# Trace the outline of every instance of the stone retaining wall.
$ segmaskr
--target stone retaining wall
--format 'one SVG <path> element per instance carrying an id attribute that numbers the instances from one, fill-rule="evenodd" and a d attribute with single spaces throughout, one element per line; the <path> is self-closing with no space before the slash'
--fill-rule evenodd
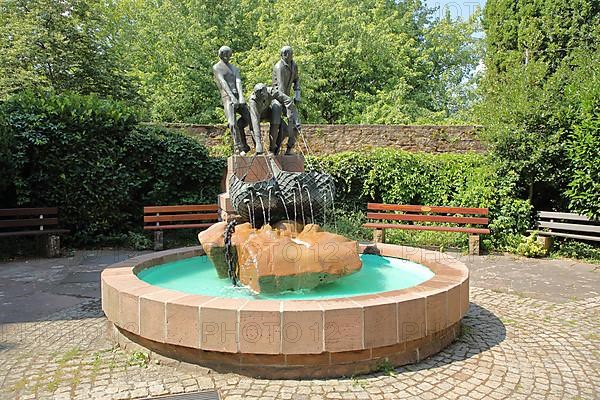
<path id="1" fill-rule="evenodd" d="M 461 152 L 484 152 L 485 148 L 476 135 L 479 127 L 473 126 L 434 126 L 382 125 L 327 125 L 305 124 L 303 128 L 303 133 L 308 143 L 311 155 L 331 154 L 344 151 L 355 151 L 378 147 L 392 147 L 412 151 L 421 151 L 433 153 Z M 163 124 L 167 127 L 181 129 L 193 136 L 198 137 L 209 146 L 220 145 L 224 144 L 223 135 L 226 131 L 226 127 L 222 125 Z M 262 130 L 264 140 L 268 135 L 268 128 L 265 124 Z M 301 138 L 297 143 L 302 144 Z"/>

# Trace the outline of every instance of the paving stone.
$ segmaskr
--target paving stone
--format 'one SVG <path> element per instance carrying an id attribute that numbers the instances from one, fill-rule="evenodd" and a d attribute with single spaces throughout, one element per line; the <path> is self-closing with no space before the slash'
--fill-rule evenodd
<path id="1" fill-rule="evenodd" d="M 44 321 L 2 325 L 2 344 L 6 346 L 0 353 L 0 399 L 130 399 L 219 388 L 223 391 L 223 399 L 370 399 L 374 400 L 411 398 L 478 399 L 600 399 L 600 341 L 596 332 L 600 331 L 600 295 L 575 302 L 555 303 L 474 287 L 471 291 L 471 307 L 463 321 L 465 334 L 443 351 L 418 364 L 399 368 L 394 376 L 372 375 L 350 379 L 280 380 L 253 379 L 233 374 L 221 374 L 205 368 L 192 369 L 180 368 L 176 365 L 151 363 L 146 367 L 129 366 L 129 352 L 115 347 L 98 332 L 104 332 L 106 322 L 97 299 L 49 316 Z M 68 354 L 69 362 L 60 362 Z"/>

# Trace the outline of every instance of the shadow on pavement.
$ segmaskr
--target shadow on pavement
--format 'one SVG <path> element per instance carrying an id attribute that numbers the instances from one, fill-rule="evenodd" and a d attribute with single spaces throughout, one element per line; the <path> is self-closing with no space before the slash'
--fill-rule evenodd
<path id="1" fill-rule="evenodd" d="M 400 374 L 411 371 L 411 372 L 440 367 L 470 358 L 490 349 L 498 345 L 504 341 L 506 337 L 506 329 L 504 323 L 494 314 L 485 308 L 470 302 L 470 307 L 468 312 L 462 320 L 462 331 L 460 336 L 451 344 L 440 352 L 418 363 L 399 367 L 395 371 Z M 370 376 L 383 375 L 384 373 L 370 374 Z"/>

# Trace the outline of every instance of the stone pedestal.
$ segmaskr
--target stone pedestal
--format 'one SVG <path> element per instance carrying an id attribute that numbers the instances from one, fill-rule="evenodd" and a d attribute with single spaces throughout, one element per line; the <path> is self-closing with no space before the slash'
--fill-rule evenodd
<path id="1" fill-rule="evenodd" d="M 480 236 L 478 235 L 469 235 L 469 255 L 480 255 Z"/>
<path id="2" fill-rule="evenodd" d="M 154 231 L 154 250 L 157 251 L 163 250 L 163 231 Z"/>
<path id="3" fill-rule="evenodd" d="M 43 238 L 43 253 L 45 257 L 51 258 L 60 257 L 61 253 L 60 248 L 60 236 L 56 235 L 48 235 Z"/>
<path id="4" fill-rule="evenodd" d="M 385 230 L 383 229 L 374 229 L 373 232 L 373 242 L 376 243 L 385 243 Z"/>
<path id="5" fill-rule="evenodd" d="M 260 155 L 255 157 L 251 156 L 243 156 L 235 155 L 228 158 L 227 165 L 226 187 L 229 188 L 229 179 L 234 173 L 239 177 L 245 177 L 244 181 L 251 182 L 255 182 L 267 179 L 272 176 L 272 171 L 266 155 Z M 301 155 L 280 155 L 275 157 L 276 162 L 281 170 L 294 172 L 304 172 L 304 157 Z"/>
<path id="6" fill-rule="evenodd" d="M 237 217 L 237 215 L 232 205 L 231 200 L 229 196 L 229 193 L 225 192 L 218 195 L 218 210 L 219 220 L 227 222 Z"/>
<path id="7" fill-rule="evenodd" d="M 553 238 L 550 236 L 537 236 L 536 241 L 542 245 L 543 249 L 547 251 L 547 252 L 550 251 L 551 248 L 553 243 Z"/>
<path id="8" fill-rule="evenodd" d="M 230 178 L 234 174 L 248 182 L 255 182 L 268 179 L 272 176 L 272 170 L 266 155 L 250 156 L 243 156 L 235 155 L 228 158 L 227 163 L 227 171 L 225 179 L 225 192 L 218 195 L 219 217 L 220 221 L 229 221 L 238 216 L 233 208 L 228 192 Z M 281 155 L 275 156 L 275 160 L 279 168 L 282 170 L 294 172 L 303 172 L 305 160 L 303 156 L 299 154 L 293 155 Z"/>

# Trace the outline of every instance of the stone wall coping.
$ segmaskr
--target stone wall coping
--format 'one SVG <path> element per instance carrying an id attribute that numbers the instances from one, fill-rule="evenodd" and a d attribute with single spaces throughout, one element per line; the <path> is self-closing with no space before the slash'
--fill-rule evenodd
<path id="1" fill-rule="evenodd" d="M 400 127 L 411 128 L 437 128 L 444 129 L 446 128 L 451 129 L 455 128 L 466 129 L 480 129 L 484 127 L 480 125 L 440 125 L 430 124 L 424 125 L 390 124 L 331 124 L 307 123 L 306 126 L 315 127 L 326 127 L 330 126 L 337 127 L 341 127 L 345 126 L 350 127 L 392 127 L 396 128 Z M 170 127 L 181 128 L 206 128 L 227 129 L 227 124 L 200 124 L 176 122 L 158 122 L 154 123 L 144 123 L 150 125 Z"/>

